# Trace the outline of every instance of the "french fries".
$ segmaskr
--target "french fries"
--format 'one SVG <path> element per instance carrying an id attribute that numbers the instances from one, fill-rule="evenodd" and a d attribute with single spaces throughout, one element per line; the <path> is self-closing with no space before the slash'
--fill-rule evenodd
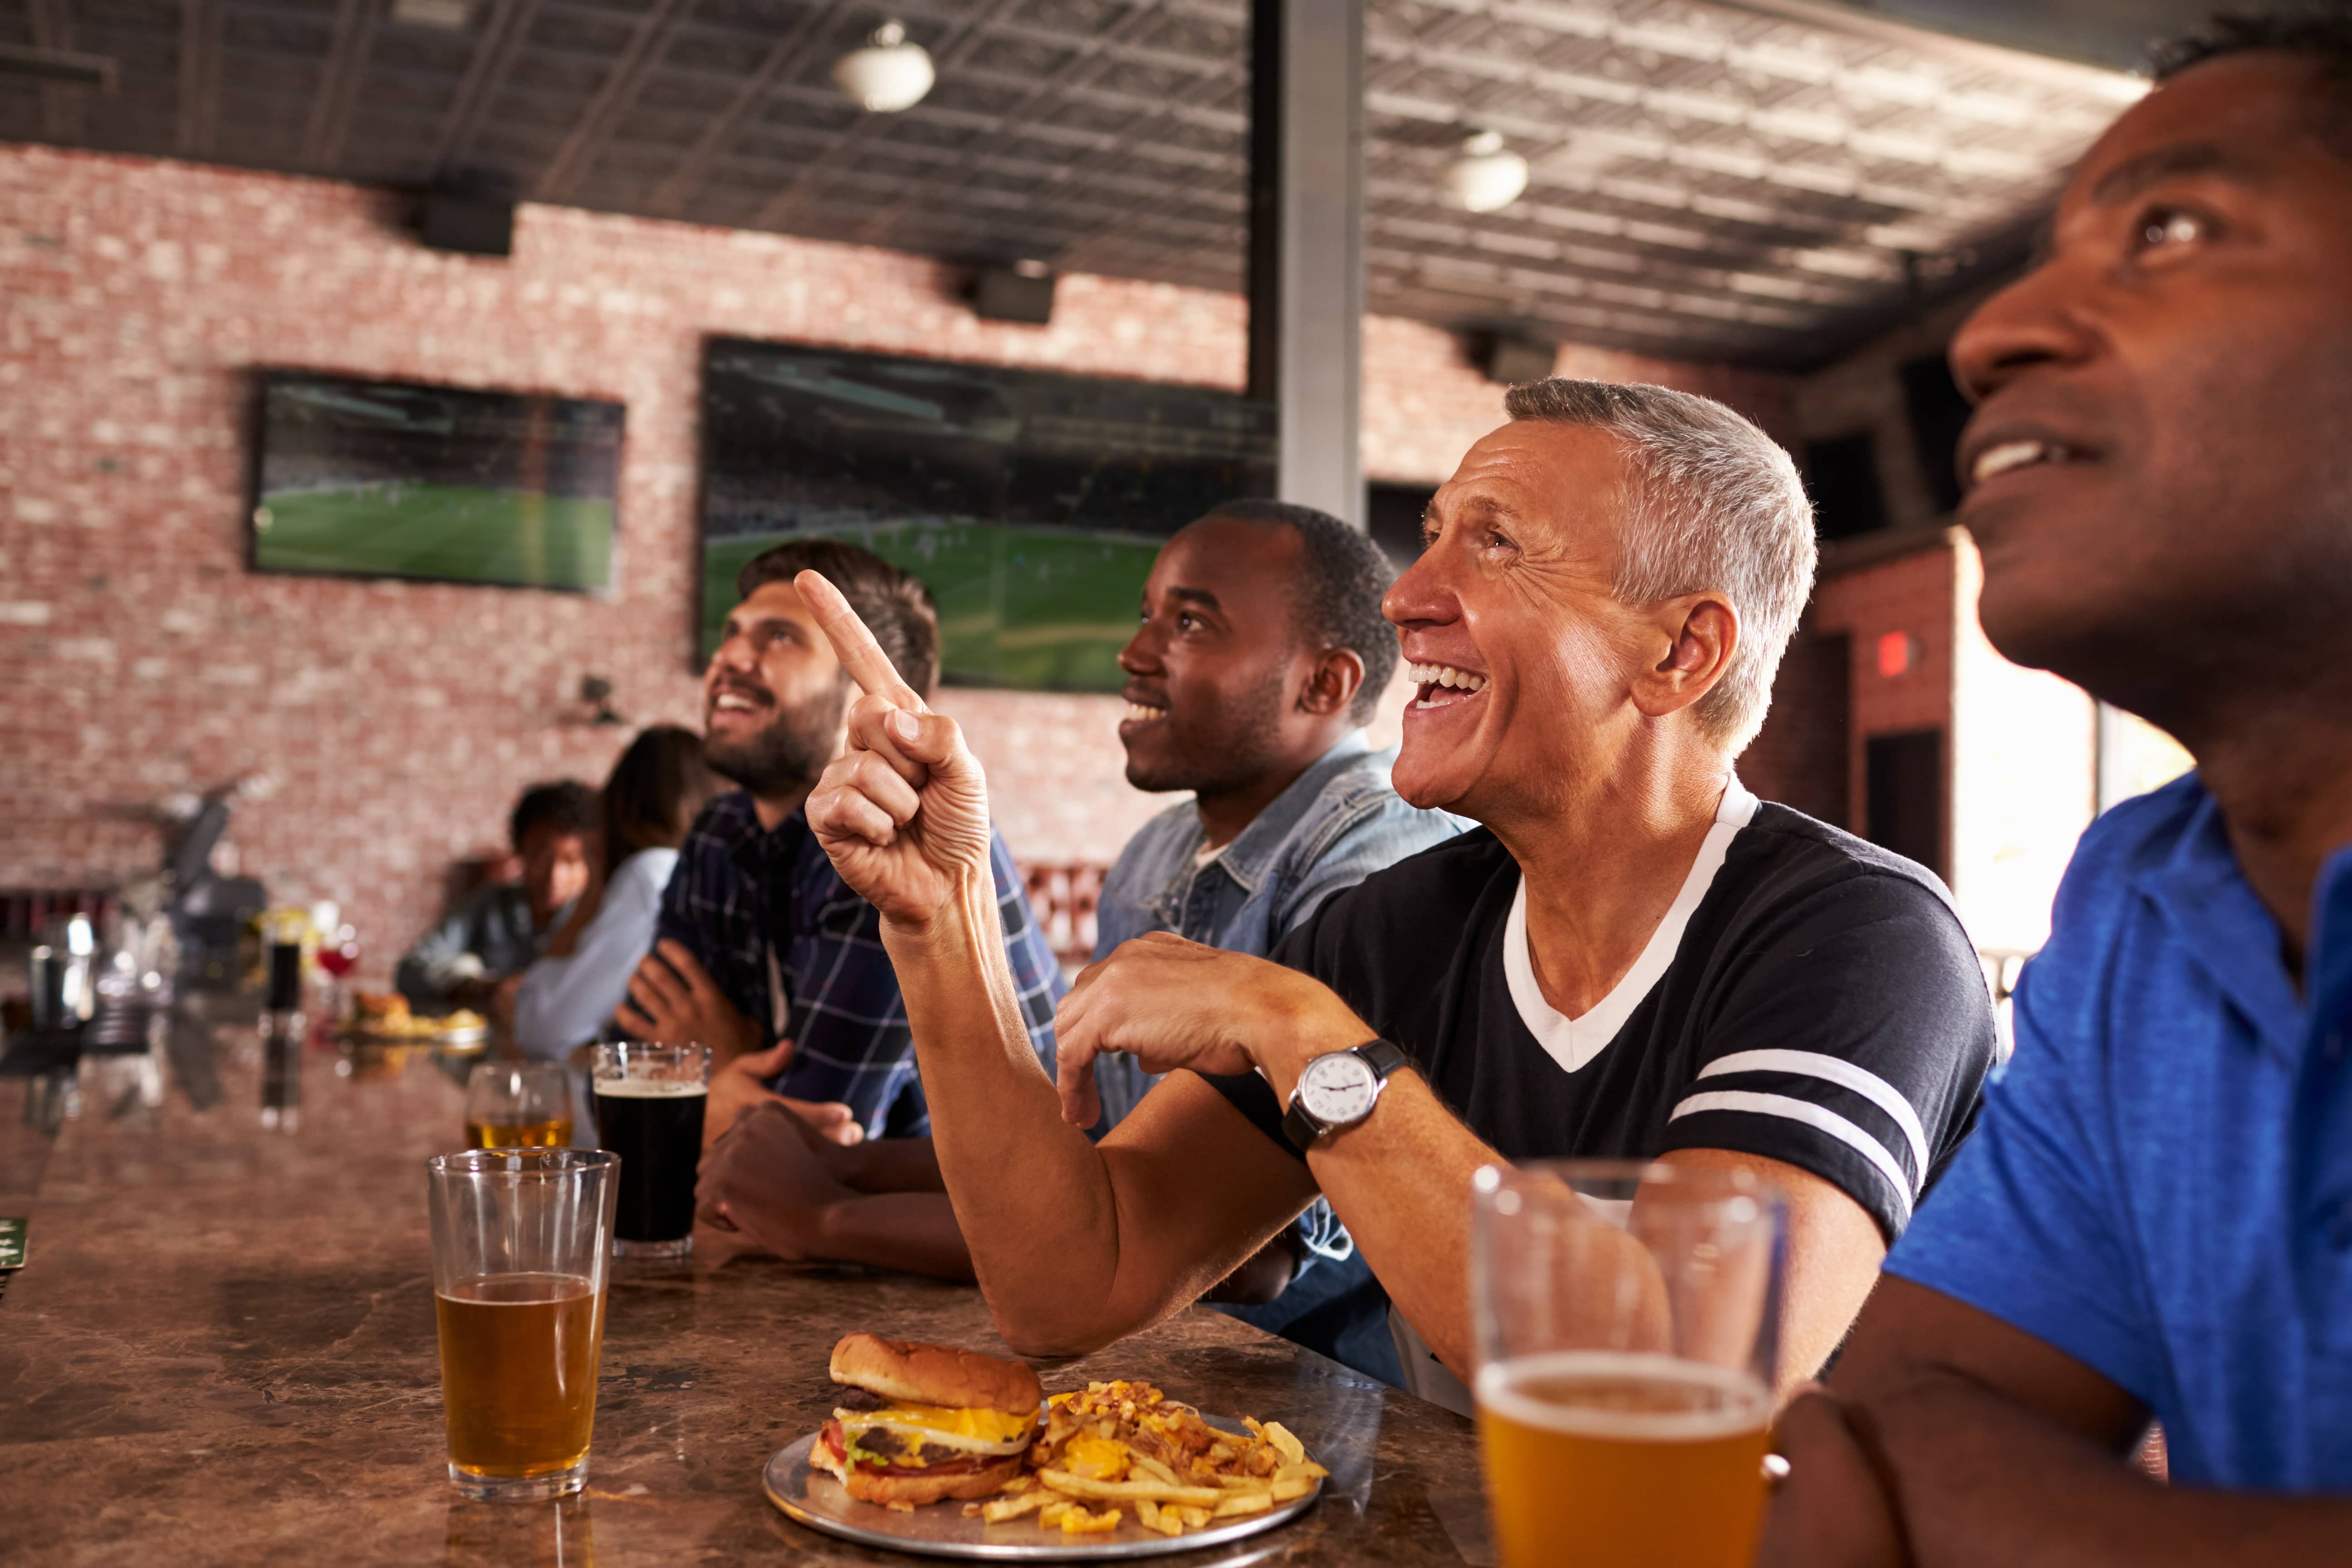
<path id="1" fill-rule="evenodd" d="M 1045 1428 L 1027 1457 L 1034 1489 L 983 1504 L 978 1515 L 992 1523 L 1034 1512 L 1038 1526 L 1076 1534 L 1115 1531 L 1123 1514 L 1119 1503 L 1132 1506 L 1139 1526 L 1173 1538 L 1217 1521 L 1249 1517 L 1312 1494 L 1328 1470 L 1309 1458 L 1301 1441 L 1279 1423 L 1245 1420 L 1246 1433 L 1229 1433 L 1209 1426 L 1193 1408 L 1170 1400 L 1148 1383 L 1092 1383 L 1084 1390 L 1055 1394 L 1048 1400 Z"/>
<path id="2" fill-rule="evenodd" d="M 1158 1481 L 1101 1481 L 1059 1470 L 1040 1470 L 1039 1479 L 1044 1486 L 1069 1497 L 1102 1500 L 1149 1499 L 1157 1502 L 1215 1504 L 1223 1494 L 1215 1487 L 1172 1486 Z"/>
<path id="3" fill-rule="evenodd" d="M 1042 1487 L 1017 1495 L 1003 1497 L 982 1503 L 978 1508 L 979 1517 L 990 1523 L 1001 1522 L 1034 1511 L 1039 1511 L 1051 1502 L 1058 1500 Z"/>

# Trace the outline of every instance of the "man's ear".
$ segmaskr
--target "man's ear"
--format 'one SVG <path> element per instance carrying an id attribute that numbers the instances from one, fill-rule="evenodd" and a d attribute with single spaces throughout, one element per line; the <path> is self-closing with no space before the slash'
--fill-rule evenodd
<path id="1" fill-rule="evenodd" d="M 1651 635 L 1650 647 L 1664 650 L 1652 667 L 1637 675 L 1633 683 L 1634 703 L 1646 717 L 1660 718 L 1694 704 L 1724 678 L 1739 644 L 1741 629 L 1738 612 L 1728 600 L 1717 592 L 1703 592 L 1664 601 L 1649 607 L 1645 628 Z"/>
<path id="2" fill-rule="evenodd" d="M 1366 668 L 1360 657 L 1351 648 L 1332 648 L 1325 650 L 1317 659 L 1297 700 L 1298 711 L 1319 717 L 1347 711 L 1363 685 Z"/>

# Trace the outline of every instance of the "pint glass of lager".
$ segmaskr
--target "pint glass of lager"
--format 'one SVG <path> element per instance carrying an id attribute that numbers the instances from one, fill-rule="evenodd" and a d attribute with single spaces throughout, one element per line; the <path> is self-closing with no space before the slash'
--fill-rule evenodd
<path id="1" fill-rule="evenodd" d="M 600 1150 L 478 1149 L 427 1161 L 436 1311 L 451 1479 L 467 1497 L 496 1500 L 544 1499 L 579 1490 L 584 1482 L 593 1422 L 619 1160 Z"/>
<path id="2" fill-rule="evenodd" d="M 573 1136 L 573 1103 L 571 1075 L 560 1062 L 484 1061 L 474 1066 L 468 1079 L 466 1110 L 468 1148 L 559 1147 L 572 1144 Z"/>
<path id="3" fill-rule="evenodd" d="M 1636 1163 L 1570 1162 L 1481 1169 L 1474 1181 L 1473 1279 L 1476 1405 L 1487 1491 L 1503 1568 L 1748 1568 L 1767 1489 L 1763 1471 L 1772 1407 L 1785 1204 L 1776 1188 L 1739 1173 L 1702 1173 Z"/>
<path id="4" fill-rule="evenodd" d="M 678 1258 L 691 1252 L 697 1167 L 699 1162 L 709 1081 L 709 1052 L 705 1047 L 623 1043 L 595 1047 L 592 1083 L 600 1145 L 621 1157 L 614 1246 L 621 1256 Z"/>

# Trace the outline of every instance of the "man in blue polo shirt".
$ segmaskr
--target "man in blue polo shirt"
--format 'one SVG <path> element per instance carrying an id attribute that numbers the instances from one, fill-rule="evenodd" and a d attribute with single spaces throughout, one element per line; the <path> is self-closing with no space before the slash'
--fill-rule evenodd
<path id="1" fill-rule="evenodd" d="M 1790 1406 L 1780 1436 L 1794 1473 L 1775 1504 L 1766 1564 L 2226 1564 L 2352 1562 L 2352 19 L 2232 23 L 2164 53 L 2158 86 L 2088 153 L 2061 201 L 2046 260 L 1978 311 L 1952 345 L 1956 374 L 1980 401 L 1959 453 L 1971 489 L 1960 514 L 1983 552 L 1985 631 L 2012 659 L 2061 673 L 2174 732 L 2198 759 L 2198 773 L 2105 816 L 2085 836 L 2058 898 L 2052 941 L 2020 984 L 2015 1063 L 1989 1095 L 1980 1130 L 1891 1257 L 1827 1392 Z M 2166 1431 L 2173 1487 L 2158 1486 L 2126 1463 L 2153 1416 Z"/>

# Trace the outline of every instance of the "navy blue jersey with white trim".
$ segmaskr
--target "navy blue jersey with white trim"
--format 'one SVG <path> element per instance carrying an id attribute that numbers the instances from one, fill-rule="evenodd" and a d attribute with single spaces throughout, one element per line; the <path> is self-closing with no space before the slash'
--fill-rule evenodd
<path id="1" fill-rule="evenodd" d="M 1735 783 L 1682 896 L 1625 983 L 1579 1019 L 1563 1018 L 1543 1003 L 1527 957 L 1520 869 L 1492 835 L 1481 829 L 1420 854 L 1337 896 L 1273 956 L 1327 983 L 1381 1034 L 1406 1049 L 1446 1106 L 1506 1158 L 1653 1157 L 1680 1148 L 1717 1148 L 1783 1161 L 1827 1180 L 1854 1198 L 1892 1241 L 1969 1129 L 1997 1045 L 1990 999 L 1973 948 L 1938 880 L 1923 868 L 1791 810 L 1748 796 Z M 1211 1081 L 1283 1148 L 1279 1109 L 1262 1079 L 1250 1075 Z"/>

